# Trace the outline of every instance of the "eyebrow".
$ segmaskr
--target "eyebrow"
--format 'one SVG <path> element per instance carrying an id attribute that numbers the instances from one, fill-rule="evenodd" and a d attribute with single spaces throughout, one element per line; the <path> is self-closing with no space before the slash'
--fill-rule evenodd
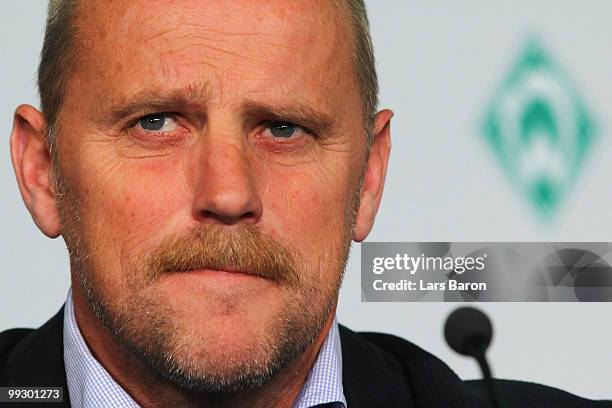
<path id="1" fill-rule="evenodd" d="M 103 126 L 111 127 L 117 124 L 122 119 L 133 116 L 163 111 L 181 110 L 189 106 L 196 105 L 204 105 L 210 98 L 211 94 L 209 86 L 205 83 L 197 83 L 179 89 L 169 90 L 164 90 L 156 89 L 140 91 L 131 96 L 122 98 L 119 102 L 114 103 L 105 113 L 101 114 L 98 120 Z"/>
<path id="2" fill-rule="evenodd" d="M 319 135 L 323 135 L 329 132 L 332 128 L 333 122 L 333 118 L 328 114 L 307 104 L 300 102 L 291 102 L 277 106 L 253 101 L 248 101 L 242 105 L 242 112 L 245 117 L 260 118 L 264 118 L 268 120 L 284 121 L 293 123 L 302 126 Z"/>
<path id="3" fill-rule="evenodd" d="M 98 122 L 109 128 L 114 126 L 125 118 L 144 115 L 149 113 L 175 111 L 180 111 L 190 106 L 204 106 L 211 98 L 211 90 L 207 83 L 199 82 L 182 88 L 170 90 L 153 89 L 140 91 L 131 96 L 122 98 L 99 116 Z M 241 105 L 241 113 L 248 118 L 291 122 L 304 127 L 319 135 L 327 134 L 332 128 L 334 121 L 332 116 L 304 102 L 294 101 L 277 104 L 271 104 L 255 101 L 247 101 Z"/>

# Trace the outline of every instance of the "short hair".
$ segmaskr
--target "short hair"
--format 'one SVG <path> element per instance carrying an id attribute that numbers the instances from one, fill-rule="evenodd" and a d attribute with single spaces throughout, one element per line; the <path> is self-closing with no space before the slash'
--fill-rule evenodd
<path id="1" fill-rule="evenodd" d="M 56 124 L 58 114 L 62 106 L 69 77 L 76 63 L 78 48 L 74 34 L 76 30 L 76 16 L 79 0 L 49 0 L 47 21 L 44 39 L 38 71 L 38 86 L 42 111 L 48 124 L 49 141 L 52 152 L 55 143 L 53 130 Z M 353 43 L 353 56 L 356 66 L 356 74 L 360 93 L 362 108 L 368 141 L 371 141 L 371 130 L 378 103 L 378 84 L 373 47 L 371 39 L 366 7 L 363 0 L 335 0 L 336 3 L 347 8 L 352 19 Z"/>
<path id="2" fill-rule="evenodd" d="M 59 111 L 63 103 L 68 80 L 76 61 L 76 48 L 73 34 L 75 30 L 75 17 L 78 0 L 49 0 L 45 33 L 38 71 L 38 86 L 41 109 L 47 122 L 47 130 L 51 152 L 54 153 L 55 135 L 54 129 Z"/>
<path id="3" fill-rule="evenodd" d="M 354 39 L 353 44 L 353 56 L 356 67 L 356 73 L 361 96 L 362 110 L 365 122 L 368 139 L 371 143 L 372 136 L 371 132 L 375 115 L 377 110 L 379 89 L 374 52 L 366 6 L 363 0 L 337 0 L 348 8 L 352 21 L 353 35 Z"/>

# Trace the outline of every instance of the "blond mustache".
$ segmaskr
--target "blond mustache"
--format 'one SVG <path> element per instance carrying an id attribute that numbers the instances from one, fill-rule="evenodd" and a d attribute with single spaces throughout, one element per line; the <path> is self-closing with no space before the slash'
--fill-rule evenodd
<path id="1" fill-rule="evenodd" d="M 179 236 L 165 237 L 150 255 L 146 263 L 147 277 L 151 280 L 155 280 L 167 273 L 187 273 L 191 271 L 204 269 L 232 271 L 253 275 L 287 285 L 295 286 L 300 284 L 301 280 L 297 270 L 296 263 L 289 248 L 278 241 L 263 234 L 256 226 L 246 225 L 230 232 L 222 226 L 214 224 L 198 226 L 185 235 Z"/>

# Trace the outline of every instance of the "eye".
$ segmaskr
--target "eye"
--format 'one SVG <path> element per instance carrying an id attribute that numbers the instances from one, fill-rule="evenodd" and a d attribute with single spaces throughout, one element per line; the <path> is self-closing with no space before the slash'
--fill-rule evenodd
<path id="1" fill-rule="evenodd" d="M 178 125 L 174 119 L 170 115 L 163 113 L 156 113 L 154 114 L 146 115 L 138 120 L 137 125 L 146 131 L 151 132 L 156 132 L 163 133 L 170 132 L 174 131 L 178 129 Z"/>
<path id="2" fill-rule="evenodd" d="M 272 121 L 267 123 L 266 128 L 274 138 L 285 139 L 289 138 L 294 137 L 300 133 L 300 132 L 307 133 L 305 129 L 295 124 L 289 122 L 277 121 Z"/>

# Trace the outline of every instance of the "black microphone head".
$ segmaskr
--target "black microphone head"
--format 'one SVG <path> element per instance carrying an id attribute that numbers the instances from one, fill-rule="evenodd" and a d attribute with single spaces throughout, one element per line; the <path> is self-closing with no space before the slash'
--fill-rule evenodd
<path id="1" fill-rule="evenodd" d="M 472 307 L 461 307 L 452 312 L 446 320 L 444 332 L 446 340 L 449 346 L 458 353 L 463 355 L 474 356 L 477 351 L 485 352 L 491 341 L 493 333 L 491 321 L 482 311 Z"/>

